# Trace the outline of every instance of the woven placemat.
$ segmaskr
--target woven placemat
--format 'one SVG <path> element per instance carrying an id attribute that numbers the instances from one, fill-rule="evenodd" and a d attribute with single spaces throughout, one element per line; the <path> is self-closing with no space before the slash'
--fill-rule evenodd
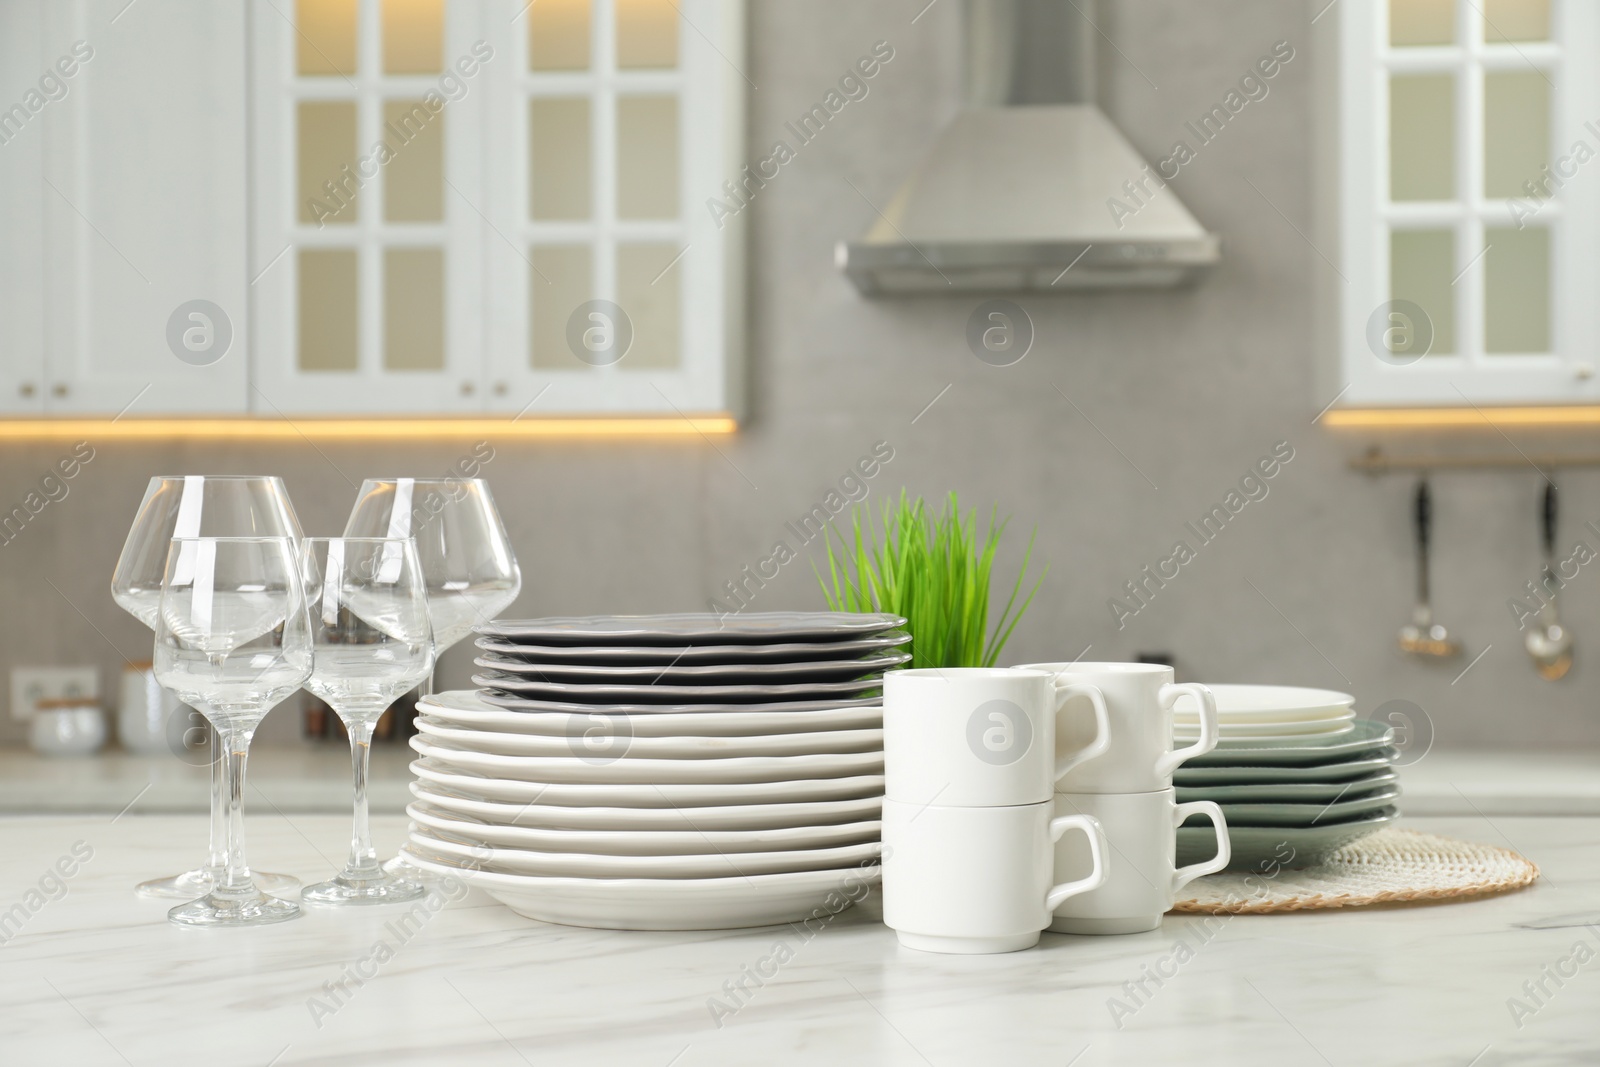
<path id="1" fill-rule="evenodd" d="M 1337 850 L 1317 867 L 1275 872 L 1229 872 L 1199 878 L 1183 890 L 1186 896 L 1175 903 L 1174 912 L 1222 914 L 1262 913 L 1361 906 L 1375 903 L 1460 899 L 1523 888 L 1539 878 L 1538 866 L 1513 851 L 1405 829 L 1387 828 Z"/>

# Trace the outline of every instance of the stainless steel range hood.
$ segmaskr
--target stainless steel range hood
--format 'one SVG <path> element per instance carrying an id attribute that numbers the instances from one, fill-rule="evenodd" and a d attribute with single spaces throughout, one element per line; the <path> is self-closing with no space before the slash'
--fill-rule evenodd
<path id="1" fill-rule="evenodd" d="M 1091 0 L 967 0 L 967 103 L 862 239 L 838 244 L 836 262 L 864 294 L 870 296 L 937 292 L 1171 286 L 1188 280 L 1219 257 L 1217 238 L 1204 229 L 1094 103 L 1095 12 Z"/>

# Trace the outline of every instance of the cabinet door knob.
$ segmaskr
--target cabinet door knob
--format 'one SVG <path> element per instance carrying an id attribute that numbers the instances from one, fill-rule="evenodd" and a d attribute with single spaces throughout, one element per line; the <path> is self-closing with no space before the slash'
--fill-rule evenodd
<path id="1" fill-rule="evenodd" d="M 462 395 L 469 396 L 473 394 L 475 390 L 475 385 L 469 381 L 465 381 L 461 383 L 460 391 Z"/>
<path id="2" fill-rule="evenodd" d="M 1585 362 L 1581 362 L 1574 365 L 1573 370 L 1574 377 L 1579 380 L 1584 381 L 1592 379 L 1595 375 L 1595 369 L 1592 363 Z"/>
<path id="3" fill-rule="evenodd" d="M 501 381 L 494 384 L 494 392 L 496 396 L 505 396 L 508 392 L 508 386 L 506 382 Z"/>
<path id="4" fill-rule="evenodd" d="M 69 387 L 64 383 L 56 383 L 52 388 L 52 394 L 56 397 L 66 397 L 69 392 Z"/>
<path id="5" fill-rule="evenodd" d="M 24 382 L 19 385 L 19 392 L 24 397 L 31 397 L 35 395 L 36 391 L 36 386 L 30 382 Z"/>

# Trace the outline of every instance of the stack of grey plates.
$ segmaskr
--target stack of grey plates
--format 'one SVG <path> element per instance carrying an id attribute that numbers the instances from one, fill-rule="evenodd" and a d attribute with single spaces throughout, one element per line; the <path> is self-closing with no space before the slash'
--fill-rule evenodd
<path id="1" fill-rule="evenodd" d="M 1178 801 L 1210 800 L 1219 804 L 1225 813 L 1232 850 L 1231 869 L 1264 872 L 1318 865 L 1332 852 L 1397 820 L 1399 787 L 1392 727 L 1354 717 L 1352 696 L 1326 691 L 1273 686 L 1210 686 L 1216 696 L 1222 737 L 1214 751 L 1190 760 L 1173 772 Z M 1178 855 L 1182 864 L 1204 861 L 1215 850 L 1211 828 L 1198 819 L 1179 829 Z M 1179 743 L 1193 739 L 1182 727 L 1184 708 L 1179 706 Z"/>
<path id="2" fill-rule="evenodd" d="M 419 702 L 407 861 L 438 873 L 453 873 L 528 917 L 574 925 L 629 929 L 706 929 L 764 925 L 809 917 L 820 908 L 858 899 L 876 878 L 883 781 L 881 686 L 883 673 L 909 660 L 903 618 L 849 613 L 765 613 L 738 615 L 611 616 L 498 622 L 478 628 L 478 691 L 442 693 Z"/>

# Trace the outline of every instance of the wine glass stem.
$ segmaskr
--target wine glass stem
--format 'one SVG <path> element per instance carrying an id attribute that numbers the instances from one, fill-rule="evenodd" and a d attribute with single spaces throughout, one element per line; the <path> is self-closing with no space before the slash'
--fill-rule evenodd
<path id="1" fill-rule="evenodd" d="M 243 896 L 257 892 L 245 859 L 243 805 L 246 759 L 254 728 L 229 725 L 220 733 L 225 757 L 222 762 L 227 803 L 226 840 L 226 860 L 221 878 L 214 892 L 226 896 Z"/>
<path id="2" fill-rule="evenodd" d="M 435 692 L 435 687 L 434 670 L 430 670 L 424 679 L 418 684 L 418 693 L 419 699 L 433 696 Z"/>
<path id="3" fill-rule="evenodd" d="M 348 877 L 372 877 L 381 873 L 371 837 L 368 795 L 368 786 L 371 743 L 376 722 L 368 719 L 347 724 L 351 746 L 354 801 L 351 853 L 344 874 Z"/>
<path id="4" fill-rule="evenodd" d="M 207 723 L 206 728 L 208 736 L 210 753 L 210 832 L 207 865 L 215 880 L 227 865 L 227 798 L 223 765 L 224 761 L 224 752 L 220 736 L 215 727 Z"/>

